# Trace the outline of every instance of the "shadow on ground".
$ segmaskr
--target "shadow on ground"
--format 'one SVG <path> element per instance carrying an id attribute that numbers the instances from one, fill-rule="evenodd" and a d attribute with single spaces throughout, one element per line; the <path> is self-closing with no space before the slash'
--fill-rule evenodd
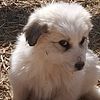
<path id="1" fill-rule="evenodd" d="M 15 6 L 17 5 L 11 4 L 13 5 L 2 7 L 0 10 L 0 41 L 5 41 L 3 42 L 7 41 L 11 41 L 15 40 L 17 35 L 21 30 L 27 21 L 27 19 L 31 12 L 35 10 L 34 9 L 29 7 L 24 7 L 26 8 Z"/>

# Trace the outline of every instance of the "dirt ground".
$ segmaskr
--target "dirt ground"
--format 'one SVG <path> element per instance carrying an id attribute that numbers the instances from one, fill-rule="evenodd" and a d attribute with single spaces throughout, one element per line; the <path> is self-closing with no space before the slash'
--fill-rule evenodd
<path id="1" fill-rule="evenodd" d="M 61 0 L 0 0 L 0 100 L 13 100 L 11 99 L 12 97 L 11 88 L 8 77 L 8 72 L 10 68 L 10 59 L 11 53 L 13 50 L 15 45 L 14 44 L 16 40 L 16 36 L 20 33 L 24 25 L 26 24 L 28 16 L 31 15 L 29 14 L 35 10 L 35 9 L 47 4 L 48 2 L 59 1 Z M 89 48 L 93 50 L 98 56 L 100 59 L 100 0 L 64 0 L 62 1 L 71 2 L 77 2 L 81 4 L 87 9 L 89 10 L 92 15 L 93 16 L 91 20 L 92 20 L 93 25 L 94 25 L 92 30 L 91 31 L 89 36 L 90 38 Z M 100 85 L 100 82 L 97 84 Z"/>

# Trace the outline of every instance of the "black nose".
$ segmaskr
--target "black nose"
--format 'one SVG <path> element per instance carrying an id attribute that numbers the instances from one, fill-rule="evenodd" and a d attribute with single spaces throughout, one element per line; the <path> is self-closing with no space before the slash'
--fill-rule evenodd
<path id="1" fill-rule="evenodd" d="M 84 62 L 78 62 L 75 64 L 75 68 L 78 70 L 84 69 L 83 68 L 85 64 Z"/>

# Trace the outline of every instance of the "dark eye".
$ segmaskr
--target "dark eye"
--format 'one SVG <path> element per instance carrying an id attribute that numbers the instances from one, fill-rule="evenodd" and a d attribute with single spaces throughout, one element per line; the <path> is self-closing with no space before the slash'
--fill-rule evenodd
<path id="1" fill-rule="evenodd" d="M 86 37 L 83 37 L 79 44 L 82 46 L 86 39 Z"/>
<path id="2" fill-rule="evenodd" d="M 68 43 L 66 40 L 63 40 L 59 41 L 59 44 L 67 50 L 70 49 L 71 45 L 70 47 L 69 41 Z"/>

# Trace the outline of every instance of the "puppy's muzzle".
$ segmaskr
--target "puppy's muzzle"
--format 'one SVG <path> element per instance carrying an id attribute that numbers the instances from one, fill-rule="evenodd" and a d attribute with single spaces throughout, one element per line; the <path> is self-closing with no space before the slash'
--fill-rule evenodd
<path id="1" fill-rule="evenodd" d="M 77 62 L 75 65 L 76 70 L 82 70 L 85 64 L 85 63 L 81 61 L 82 62 Z"/>

